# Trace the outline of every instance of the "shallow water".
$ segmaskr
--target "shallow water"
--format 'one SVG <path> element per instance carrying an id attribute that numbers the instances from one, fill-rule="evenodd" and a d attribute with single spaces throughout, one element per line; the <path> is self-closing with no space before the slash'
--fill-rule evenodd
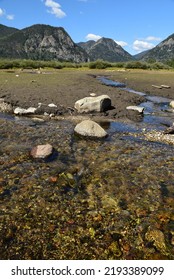
<path id="1" fill-rule="evenodd" d="M 164 100 L 158 103 L 148 99 L 145 103 L 145 114 L 142 122 L 138 123 L 104 122 L 100 123 L 107 131 L 109 135 L 107 139 L 99 140 L 77 137 L 74 133 L 75 123 L 66 120 L 60 121 L 51 120 L 43 123 L 27 118 L 17 118 L 4 114 L 0 114 L 0 238 L 0 259 L 174 259 L 174 168 L 173 145 L 147 141 L 144 135 L 144 130 L 149 131 L 154 129 L 163 130 L 166 124 L 171 122 L 171 113 L 165 111 L 169 104 Z M 33 146 L 46 143 L 51 143 L 57 153 L 55 157 L 48 160 L 33 160 L 30 155 L 30 151 Z"/>
<path id="2" fill-rule="evenodd" d="M 172 259 L 174 255 L 173 248 L 174 217 L 173 212 L 174 193 L 173 188 L 174 177 L 173 154 L 173 146 L 160 143 L 152 143 L 144 139 L 141 133 L 142 127 L 136 124 L 108 123 L 102 124 L 109 133 L 108 139 L 95 141 L 90 139 L 78 138 L 73 132 L 74 124 L 67 121 L 49 121 L 43 124 L 30 125 L 32 121 L 25 119 L 17 120 L 11 119 L 0 119 L 1 144 L 0 153 L 0 213 L 1 225 L 0 236 L 1 244 L 0 255 L 2 259 L 106 259 Z M 32 146 L 50 142 L 59 154 L 53 161 L 34 160 L 28 155 Z"/>

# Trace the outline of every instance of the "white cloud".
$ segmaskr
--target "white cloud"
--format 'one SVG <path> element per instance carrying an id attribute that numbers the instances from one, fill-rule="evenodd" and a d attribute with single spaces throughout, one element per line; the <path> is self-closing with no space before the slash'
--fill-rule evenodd
<path id="1" fill-rule="evenodd" d="M 0 8 L 0 16 L 3 16 L 5 14 L 4 10 Z"/>
<path id="2" fill-rule="evenodd" d="M 123 47 L 128 45 L 129 44 L 123 41 L 117 41 L 115 40 L 116 43 L 122 47 Z"/>
<path id="3" fill-rule="evenodd" d="M 100 35 L 90 34 L 88 34 L 85 38 L 88 40 L 92 40 L 96 41 L 102 38 Z"/>
<path id="4" fill-rule="evenodd" d="M 153 36 L 149 36 L 144 39 L 147 41 L 161 41 L 161 39 L 162 38 Z"/>
<path id="5" fill-rule="evenodd" d="M 59 18 L 62 18 L 66 16 L 66 13 L 61 9 L 61 5 L 58 3 L 52 0 L 46 0 L 45 2 L 45 6 L 51 9 L 48 10 L 48 12 L 54 15 Z"/>
<path id="6" fill-rule="evenodd" d="M 14 15 L 8 15 L 5 17 L 9 20 L 13 20 L 14 19 Z"/>
<path id="7" fill-rule="evenodd" d="M 145 41 L 139 40 L 135 40 L 133 44 L 133 49 L 138 52 L 140 52 L 153 48 L 155 45 L 151 43 Z"/>
<path id="8" fill-rule="evenodd" d="M 1 7 L 0 10 L 0 17 L 4 16 L 7 18 L 5 19 L 12 20 L 14 19 L 14 15 L 8 15 L 5 10 L 4 11 Z"/>

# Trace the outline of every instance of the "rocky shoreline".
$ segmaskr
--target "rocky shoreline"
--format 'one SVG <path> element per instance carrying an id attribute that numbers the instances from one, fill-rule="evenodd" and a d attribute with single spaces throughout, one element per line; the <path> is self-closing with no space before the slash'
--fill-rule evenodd
<path id="1" fill-rule="evenodd" d="M 96 133 L 92 132 L 91 131 L 90 125 L 83 125 L 83 121 L 90 120 L 95 120 L 99 122 L 103 120 L 111 122 L 111 121 L 115 121 L 116 117 L 112 111 L 116 107 L 112 106 L 112 102 L 109 96 L 107 95 L 96 96 L 93 92 L 90 97 L 86 97 L 75 102 L 73 107 L 64 108 L 61 104 L 61 106 L 51 103 L 47 105 L 39 102 L 37 107 L 27 107 L 29 108 L 13 107 L 11 103 L 6 102 L 3 97 L 0 100 L 0 112 L 5 113 L 12 114 L 18 116 L 25 116 L 42 121 L 42 120 L 57 119 L 76 121 L 82 122 L 82 126 L 81 131 L 83 131 L 82 135 L 99 137 L 100 139 L 101 132 L 97 132 L 97 127 L 96 129 Z M 144 130 L 144 137 L 150 141 L 157 141 L 166 143 L 170 144 L 174 144 L 174 129 L 168 129 L 163 132 L 159 131 L 152 131 L 147 133 Z M 140 106 L 134 106 L 127 106 L 126 109 L 127 111 L 126 118 L 130 120 L 135 122 L 139 121 L 143 118 L 143 114 L 144 108 Z M 170 101 L 171 108 L 173 108 L 174 101 Z M 102 135 L 108 135 L 104 131 Z M 97 126 L 96 122 L 93 123 Z M 125 122 L 125 116 L 123 113 L 124 117 Z M 100 127 L 101 131 L 103 129 Z M 75 127 L 76 133 L 77 131 Z"/>

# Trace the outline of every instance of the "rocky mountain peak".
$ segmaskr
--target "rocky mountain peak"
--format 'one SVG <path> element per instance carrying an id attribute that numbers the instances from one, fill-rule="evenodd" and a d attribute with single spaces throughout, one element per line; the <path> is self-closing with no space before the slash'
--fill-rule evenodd
<path id="1" fill-rule="evenodd" d="M 37 24 L 23 29 L 4 37 L 0 36 L 0 57 L 19 58 L 43 60 L 54 60 L 78 62 L 83 62 L 87 61 L 88 57 L 87 53 L 83 49 L 73 42 L 73 41 L 66 31 L 61 27 L 55 27 L 48 25 L 41 24 Z"/>
<path id="2" fill-rule="evenodd" d="M 152 49 L 148 51 L 143 55 L 142 55 L 141 59 L 144 60 L 153 59 L 158 61 L 165 62 L 166 61 L 174 58 L 174 34 L 172 34 L 160 43 L 155 47 Z"/>
<path id="3" fill-rule="evenodd" d="M 102 37 L 97 41 L 88 41 L 85 43 L 79 43 L 80 46 L 86 50 L 90 58 L 90 60 L 94 61 L 98 59 L 102 59 L 110 62 L 125 61 L 132 60 L 132 56 L 127 52 L 119 45 L 113 40 L 109 38 Z"/>

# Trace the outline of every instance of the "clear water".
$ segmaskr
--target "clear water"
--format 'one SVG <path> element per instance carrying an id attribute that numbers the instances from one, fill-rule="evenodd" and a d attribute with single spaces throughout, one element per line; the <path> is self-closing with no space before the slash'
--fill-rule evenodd
<path id="1" fill-rule="evenodd" d="M 74 135 L 75 123 L 68 121 L 57 121 L 51 120 L 44 123 L 37 123 L 28 118 L 15 118 L 6 114 L 0 114 L 0 220 L 1 224 L 0 235 L 0 259 L 6 259 L 130 259 L 174 259 L 173 247 L 174 217 L 173 211 L 174 199 L 174 169 L 173 146 L 158 142 L 151 142 L 142 137 L 143 128 L 150 130 L 155 129 L 164 130 L 164 122 L 172 122 L 172 114 L 166 111 L 168 107 L 166 100 L 148 100 L 142 104 L 146 108 L 142 123 L 106 122 L 99 123 L 108 131 L 109 137 L 103 140 L 96 141 L 91 139 L 79 138 Z M 30 155 L 30 151 L 33 146 L 46 143 L 52 144 L 57 153 L 57 157 L 53 161 L 33 160 Z"/>

